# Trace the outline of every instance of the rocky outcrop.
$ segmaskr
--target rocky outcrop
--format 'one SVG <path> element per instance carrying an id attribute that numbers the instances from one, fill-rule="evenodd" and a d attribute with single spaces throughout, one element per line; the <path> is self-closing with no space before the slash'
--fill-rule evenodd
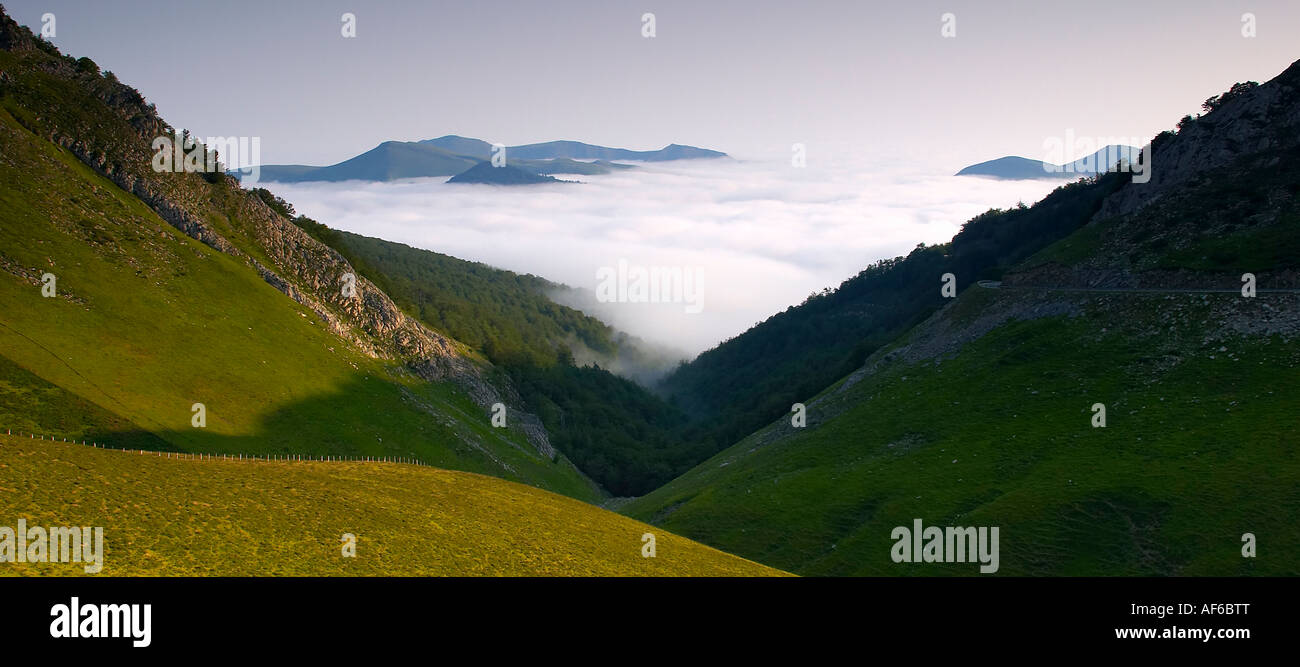
<path id="1" fill-rule="evenodd" d="M 1131 183 L 1109 197 L 1097 217 L 1103 219 L 1130 214 L 1161 198 L 1174 189 L 1191 184 L 1207 172 L 1228 166 L 1246 156 L 1259 155 L 1259 164 L 1241 164 L 1240 168 L 1267 169 L 1275 157 L 1269 154 L 1294 149 L 1300 142 L 1300 60 L 1277 77 L 1222 103 L 1212 111 L 1183 125 L 1176 135 L 1166 135 L 1153 142 L 1150 166 L 1151 179 L 1146 183 Z"/>

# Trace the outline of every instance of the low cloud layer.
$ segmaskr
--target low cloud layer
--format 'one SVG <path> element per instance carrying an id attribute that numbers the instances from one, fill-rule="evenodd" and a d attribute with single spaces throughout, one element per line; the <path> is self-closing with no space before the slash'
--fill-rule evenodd
<path id="1" fill-rule="evenodd" d="M 638 269 L 683 272 L 698 281 L 695 303 L 664 301 L 673 295 L 658 294 L 660 303 L 601 302 L 595 315 L 638 337 L 679 348 L 693 355 L 802 300 L 812 292 L 835 286 L 877 259 L 906 254 L 919 242 L 936 243 L 950 240 L 964 221 L 990 208 L 1035 202 L 1060 183 L 1044 181 L 1000 181 L 947 175 L 924 169 L 843 161 L 794 169 L 787 161 L 724 159 L 650 164 L 606 175 L 573 177 L 584 183 L 507 187 L 445 183 L 442 178 L 383 183 L 330 183 L 266 184 L 304 214 L 330 226 L 543 277 L 597 294 L 624 261 L 626 298 L 636 299 Z"/>

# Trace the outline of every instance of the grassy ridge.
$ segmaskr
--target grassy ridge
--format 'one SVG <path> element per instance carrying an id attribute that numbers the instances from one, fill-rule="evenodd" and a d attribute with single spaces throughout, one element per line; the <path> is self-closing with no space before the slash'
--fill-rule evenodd
<path id="1" fill-rule="evenodd" d="M 1075 314 L 1006 323 L 941 362 L 891 363 L 839 394 L 837 384 L 822 395 L 852 406 L 823 423 L 812 401 L 807 429 L 785 429 L 773 438 L 761 431 L 624 509 L 625 513 L 755 560 L 808 575 L 974 575 L 973 566 L 962 564 L 895 564 L 890 560 L 891 530 L 919 518 L 933 526 L 1000 526 L 1003 575 L 1186 575 L 1299 574 L 1300 541 L 1300 415 L 1294 410 L 1291 387 L 1300 364 L 1300 340 L 1246 336 L 1220 345 L 1204 345 L 1202 323 L 1220 316 L 1231 295 L 1077 297 Z M 1007 295 L 987 291 L 964 294 L 949 315 L 974 319 Z M 1254 560 L 1241 557 L 1241 536 L 1249 531 L 1271 547 Z M 1099 401 L 1107 406 L 1108 426 L 1092 428 L 1090 407 Z M 1241 308 L 1278 307 L 1287 296 L 1260 297 Z"/>
<path id="2" fill-rule="evenodd" d="M 496 576 L 767 576 L 781 573 L 592 506 L 534 488 L 480 475 L 398 464 L 184 460 L 0 436 L 0 525 L 14 526 L 21 517 L 31 526 L 102 526 L 104 530 L 104 576 L 166 575 L 243 576 L 275 575 Z M 82 575 L 82 564 L 3 564 L 0 575 Z M 647 531 L 656 534 L 656 557 L 642 557 L 642 537 Z M 356 558 L 342 558 L 342 534 L 357 536 Z"/>

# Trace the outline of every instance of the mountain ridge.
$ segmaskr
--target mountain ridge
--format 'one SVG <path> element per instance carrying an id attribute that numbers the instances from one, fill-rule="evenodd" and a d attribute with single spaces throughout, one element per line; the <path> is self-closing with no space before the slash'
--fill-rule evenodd
<path id="1" fill-rule="evenodd" d="M 968 166 L 958 171 L 955 176 L 980 176 L 1006 180 L 1073 179 L 1092 176 L 1112 169 L 1123 160 L 1131 163 L 1139 161 L 1140 149 L 1132 146 L 1109 145 L 1077 160 L 1059 165 L 1018 156 L 1006 156 Z"/>
<path id="2" fill-rule="evenodd" d="M 491 159 L 493 145 L 483 140 L 455 135 L 412 142 L 387 141 L 353 158 L 329 166 L 283 165 L 265 165 L 260 167 L 259 181 L 273 182 L 342 181 L 348 180 L 385 181 L 412 178 L 461 175 L 477 166 L 480 162 Z M 688 159 L 708 159 L 726 157 L 726 153 L 673 143 L 659 150 L 639 151 L 601 146 L 564 140 L 505 147 L 506 165 L 543 176 L 555 173 L 602 174 L 618 169 L 635 168 L 615 160 L 657 162 Z M 232 170 L 228 173 L 238 178 L 241 170 Z"/>
<path id="3" fill-rule="evenodd" d="M 522 168 L 507 164 L 497 167 L 488 162 L 484 161 L 450 178 L 447 182 L 452 183 L 506 185 L 529 185 L 566 182 L 548 175 L 542 175 Z"/>

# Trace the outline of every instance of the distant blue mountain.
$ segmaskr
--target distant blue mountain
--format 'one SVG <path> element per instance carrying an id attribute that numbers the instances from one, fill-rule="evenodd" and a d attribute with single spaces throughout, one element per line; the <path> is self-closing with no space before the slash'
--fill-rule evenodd
<path id="1" fill-rule="evenodd" d="M 1075 179 L 1111 170 L 1121 160 L 1136 161 L 1139 149 L 1128 146 L 1111 145 L 1101 149 L 1089 156 L 1064 165 L 1056 165 L 1043 161 L 1014 156 L 1008 156 L 968 166 L 957 172 L 957 176 L 979 176 L 1010 180 L 1051 179 Z"/>
<path id="2" fill-rule="evenodd" d="M 323 167 L 314 167 L 298 165 L 266 165 L 261 168 L 260 180 L 282 182 L 362 180 L 367 181 L 387 181 L 410 178 L 456 174 L 472 167 L 480 160 L 470 157 L 457 155 L 441 149 L 412 142 L 388 141 L 362 154 L 337 164 Z"/>
<path id="3" fill-rule="evenodd" d="M 479 139 L 463 137 L 455 135 L 447 135 L 439 138 L 423 140 L 418 143 L 435 147 L 455 154 L 472 157 L 481 160 L 488 160 L 491 156 L 492 143 Z"/>
<path id="4" fill-rule="evenodd" d="M 572 141 L 554 141 L 549 142 L 509 147 L 505 150 L 508 157 L 523 159 L 544 159 L 567 158 L 581 160 L 666 161 L 688 159 L 702 159 L 726 157 L 726 153 L 684 145 L 672 144 L 662 149 L 651 151 L 639 151 L 617 148 L 611 148 Z"/>
<path id="5" fill-rule="evenodd" d="M 362 180 L 367 181 L 388 181 L 407 178 L 459 175 L 492 157 L 492 144 L 479 139 L 449 135 L 417 142 L 385 142 L 367 152 L 345 161 L 330 166 L 280 165 L 261 166 L 260 179 L 264 181 L 285 182 Z M 662 161 L 727 157 L 723 152 L 676 144 L 655 151 L 638 151 L 600 146 L 571 141 L 553 141 L 505 148 L 507 165 L 539 175 L 562 174 L 600 174 L 633 166 L 612 161 Z M 506 177 L 498 172 L 488 177 L 498 179 Z M 231 170 L 232 175 L 239 176 L 239 171 Z M 478 176 L 469 176 L 465 182 Z"/>
<path id="6" fill-rule="evenodd" d="M 548 142 L 506 147 L 507 159 L 536 160 L 549 160 L 565 158 L 579 160 L 665 161 L 687 159 L 701 159 L 727 157 L 722 152 L 677 144 L 672 144 L 662 149 L 650 151 L 638 151 L 619 148 L 612 148 L 573 141 L 554 141 Z M 457 154 L 487 159 L 491 156 L 491 144 L 482 140 L 453 135 L 418 142 Z"/>
<path id="7" fill-rule="evenodd" d="M 449 179 L 447 183 L 471 183 L 501 185 L 519 185 L 566 182 L 547 175 L 543 175 L 524 169 L 506 164 L 497 168 L 487 161 L 483 161 L 463 172 L 456 175 Z"/>

